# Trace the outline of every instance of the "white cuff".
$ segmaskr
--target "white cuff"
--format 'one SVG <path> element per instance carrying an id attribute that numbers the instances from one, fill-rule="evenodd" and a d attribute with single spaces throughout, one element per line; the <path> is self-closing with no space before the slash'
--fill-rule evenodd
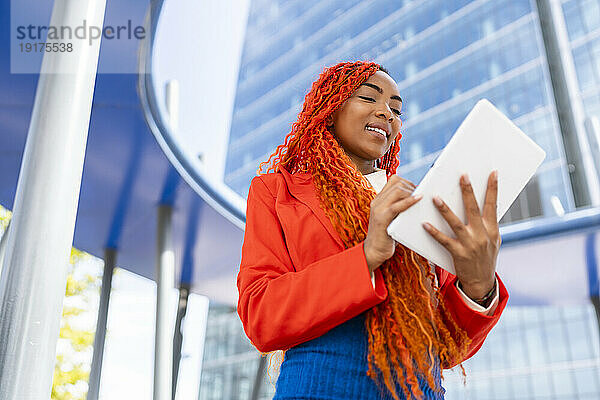
<path id="1" fill-rule="evenodd" d="M 490 305 L 486 308 L 478 304 L 468 297 L 460 288 L 458 284 L 459 280 L 456 280 L 455 285 L 459 293 L 465 302 L 470 308 L 483 314 L 489 316 L 493 314 L 498 304 L 499 300 L 499 292 L 498 283 L 496 277 L 496 289 L 494 297 Z"/>

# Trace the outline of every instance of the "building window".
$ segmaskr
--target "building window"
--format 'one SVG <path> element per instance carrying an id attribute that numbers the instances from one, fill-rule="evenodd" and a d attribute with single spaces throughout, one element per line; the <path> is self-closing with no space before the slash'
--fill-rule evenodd
<path id="1" fill-rule="evenodd" d="M 409 78 L 417 73 L 417 67 L 415 62 L 413 61 L 409 61 L 405 66 L 405 71 L 406 79 L 410 79 Z"/>
<path id="2" fill-rule="evenodd" d="M 488 17 L 482 23 L 482 37 L 485 37 L 491 35 L 494 31 L 494 22 L 492 18 Z"/>
<path id="3" fill-rule="evenodd" d="M 500 75 L 501 71 L 499 64 L 495 61 L 491 61 L 489 65 L 489 75 L 490 79 L 494 79 L 496 77 Z"/>
<path id="4" fill-rule="evenodd" d="M 412 102 L 408 103 L 407 110 L 408 108 L 408 115 L 409 115 L 413 118 L 417 116 L 420 112 L 420 107 L 419 103 L 415 101 L 410 101 Z"/>
<path id="5" fill-rule="evenodd" d="M 409 159 L 410 157 L 410 162 L 412 162 L 421 159 L 423 156 L 423 149 L 421 143 L 417 142 L 411 144 L 409 152 L 410 154 Z"/>
<path id="6" fill-rule="evenodd" d="M 540 188 L 537 177 L 533 177 L 523 190 L 500 221 L 500 224 L 510 223 L 543 215 L 541 200 Z"/>

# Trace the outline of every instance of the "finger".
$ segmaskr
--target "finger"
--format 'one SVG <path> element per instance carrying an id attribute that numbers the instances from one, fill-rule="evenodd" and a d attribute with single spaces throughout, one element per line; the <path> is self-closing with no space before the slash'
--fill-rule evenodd
<path id="1" fill-rule="evenodd" d="M 392 177 L 381 191 L 378 196 L 384 203 L 388 205 L 394 202 L 407 197 L 411 195 L 414 189 L 404 182 L 399 177 L 392 182 Z"/>
<path id="2" fill-rule="evenodd" d="M 416 187 L 416 185 L 410 181 L 404 178 L 400 177 L 401 181 L 407 185 L 414 190 Z"/>
<path id="3" fill-rule="evenodd" d="M 446 235 L 433 226 L 429 223 L 425 222 L 422 225 L 425 230 L 439 243 L 445 248 L 452 254 L 455 254 L 460 245 L 460 244 L 457 240 L 450 237 Z"/>
<path id="4" fill-rule="evenodd" d="M 498 184 L 498 180 L 497 171 L 493 171 L 488 178 L 486 194 L 483 210 L 483 217 L 487 225 L 488 224 L 497 224 L 497 204 Z"/>
<path id="5" fill-rule="evenodd" d="M 378 195 L 381 199 L 387 196 L 392 189 L 393 188 L 400 186 L 402 186 L 402 181 L 400 177 L 396 175 L 392 175 L 388 180 L 381 190 Z"/>
<path id="6" fill-rule="evenodd" d="M 490 241 L 495 247 L 497 249 L 499 249 L 501 245 L 502 241 L 498 226 L 497 223 L 495 227 L 489 226 L 486 225 L 486 229 L 487 235 Z"/>
<path id="7" fill-rule="evenodd" d="M 386 220 L 390 222 L 400 213 L 405 211 L 411 207 L 422 199 L 422 195 L 415 196 L 410 196 L 391 204 L 387 209 L 388 213 Z"/>
<path id="8" fill-rule="evenodd" d="M 460 184 L 467 222 L 471 226 L 476 229 L 481 229 L 483 226 L 482 218 L 481 217 L 481 213 L 476 200 L 473 189 L 467 174 L 463 174 L 460 179 Z"/>
<path id="9" fill-rule="evenodd" d="M 392 188 L 396 187 L 400 181 L 398 175 L 392 175 L 388 180 L 378 194 L 377 192 L 371 203 L 371 209 L 376 204 L 387 204 L 387 198 L 390 193 Z"/>
<path id="10" fill-rule="evenodd" d="M 469 234 L 467 229 L 463 222 L 456 215 L 444 201 L 437 196 L 433 198 L 433 203 L 447 223 L 453 231 L 458 239 L 462 242 L 468 240 Z"/>
<path id="11" fill-rule="evenodd" d="M 399 190 L 401 194 L 401 198 L 404 198 L 411 195 L 413 191 L 409 188 L 403 187 L 398 187 Z"/>
<path id="12" fill-rule="evenodd" d="M 416 186 L 412 185 L 410 181 L 405 180 L 402 178 L 399 179 L 401 180 L 397 183 L 397 187 L 400 187 L 411 193 L 414 191 L 415 187 Z"/>
<path id="13" fill-rule="evenodd" d="M 384 186 L 382 190 L 382 192 L 387 188 L 394 187 L 399 185 L 406 188 L 413 189 L 417 187 L 411 182 L 397 175 L 392 175 L 388 180 Z"/>

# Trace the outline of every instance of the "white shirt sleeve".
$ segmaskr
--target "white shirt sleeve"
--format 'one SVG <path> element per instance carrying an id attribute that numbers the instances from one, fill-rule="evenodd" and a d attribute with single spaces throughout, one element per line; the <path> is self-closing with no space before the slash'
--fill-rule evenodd
<path id="1" fill-rule="evenodd" d="M 496 309 L 499 302 L 499 291 L 498 287 L 497 278 L 496 279 L 496 289 L 494 297 L 490 305 L 486 308 L 478 304 L 471 299 L 462 291 L 458 285 L 458 279 L 455 284 L 455 285 L 459 293 L 465 302 L 470 308 L 483 314 L 489 316 L 493 315 Z M 375 288 L 375 281 L 374 272 L 371 272 L 371 280 L 374 290 Z M 434 274 L 436 284 L 437 286 L 437 275 Z"/>
<path id="2" fill-rule="evenodd" d="M 455 285 L 459 293 L 467 305 L 474 310 L 479 312 L 485 315 L 489 316 L 493 315 L 494 312 L 499 302 L 499 291 L 498 287 L 497 278 L 496 279 L 496 289 L 494 298 L 488 307 L 486 308 L 478 304 L 472 300 L 462 291 L 458 285 L 458 279 L 455 284 Z"/>

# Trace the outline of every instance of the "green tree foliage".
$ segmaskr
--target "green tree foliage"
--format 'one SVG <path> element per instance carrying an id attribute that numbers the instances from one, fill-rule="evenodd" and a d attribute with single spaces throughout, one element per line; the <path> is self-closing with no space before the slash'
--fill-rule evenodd
<path id="1" fill-rule="evenodd" d="M 0 205 L 0 237 L 2 233 L 3 234 L 9 222 L 12 215 L 11 211 L 5 208 Z"/>
<path id="2" fill-rule="evenodd" d="M 63 311 L 59 336 L 59 344 L 57 348 L 57 358 L 54 373 L 52 396 L 52 400 L 85 400 L 87 393 L 87 384 L 89 376 L 94 337 L 94 326 L 89 326 L 90 314 L 94 315 L 92 321 L 96 320 L 96 307 L 93 299 L 97 299 L 101 281 L 100 271 L 95 275 L 78 273 L 77 268 L 92 257 L 88 254 L 72 247 L 69 267 Z M 80 322 L 87 319 L 89 324 Z"/>

